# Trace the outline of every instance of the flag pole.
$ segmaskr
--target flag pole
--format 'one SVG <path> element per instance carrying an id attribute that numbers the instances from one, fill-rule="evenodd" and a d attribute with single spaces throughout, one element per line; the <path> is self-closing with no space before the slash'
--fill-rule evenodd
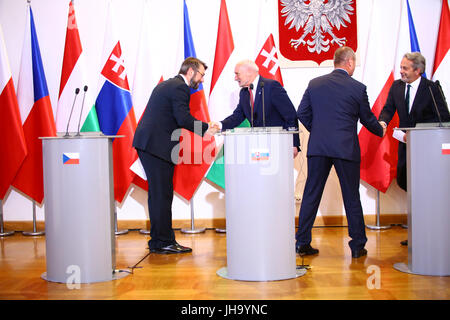
<path id="1" fill-rule="evenodd" d="M 117 211 L 117 207 L 118 206 L 114 205 L 114 215 L 115 231 L 115 235 L 121 235 L 126 234 L 130 231 L 128 229 L 120 230 L 118 230 L 118 226 Z"/>
<path id="2" fill-rule="evenodd" d="M 36 216 L 36 203 L 33 199 L 33 231 L 26 231 L 22 232 L 23 235 L 28 236 L 40 236 L 45 234 L 45 231 L 37 231 Z"/>
<path id="3" fill-rule="evenodd" d="M 391 225 L 380 225 L 380 192 L 381 191 L 377 190 L 376 209 L 376 225 L 367 225 L 366 227 L 371 230 L 383 230 L 391 228 Z"/>
<path id="4" fill-rule="evenodd" d="M 4 200 L 0 199 L 0 237 L 2 237 L 9 236 L 14 234 L 14 231 L 8 231 L 4 230 L 3 212 L 3 201 Z"/>
<path id="5" fill-rule="evenodd" d="M 198 228 L 196 229 L 194 225 L 194 211 L 193 200 L 193 196 L 190 201 L 191 220 L 191 229 L 185 229 L 187 228 L 181 229 L 182 234 L 183 233 L 185 233 L 192 234 L 201 233 L 205 232 L 206 229 L 204 228 Z"/>

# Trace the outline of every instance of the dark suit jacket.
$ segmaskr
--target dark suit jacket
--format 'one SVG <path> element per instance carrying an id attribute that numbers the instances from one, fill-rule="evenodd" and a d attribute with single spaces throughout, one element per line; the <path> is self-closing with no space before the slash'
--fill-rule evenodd
<path id="1" fill-rule="evenodd" d="M 397 110 L 399 118 L 399 127 L 415 127 L 417 123 L 438 122 L 438 118 L 429 88 L 431 88 L 443 122 L 450 120 L 449 111 L 445 105 L 443 96 L 435 83 L 422 77 L 409 113 L 406 107 L 405 96 L 405 89 L 406 83 L 400 80 L 395 80 L 390 89 L 387 100 L 379 116 L 379 120 L 389 123 Z M 407 190 L 406 153 L 406 144 L 400 143 L 398 149 L 397 176 L 397 180 L 398 184 L 402 189 Z"/>
<path id="2" fill-rule="evenodd" d="M 329 74 L 311 80 L 305 92 L 297 112 L 298 117 L 301 122 L 310 133 L 307 156 L 322 156 L 360 162 L 360 147 L 357 132 L 358 118 L 369 131 L 381 137 L 383 130 L 370 108 L 365 85 L 352 78 L 345 70 L 337 69 Z"/>
<path id="3" fill-rule="evenodd" d="M 399 127 L 415 127 L 417 123 L 438 122 L 438 115 L 437 115 L 429 88 L 431 87 L 434 96 L 443 122 L 450 120 L 449 112 L 445 104 L 442 96 L 436 84 L 426 78 L 422 77 L 414 99 L 410 113 L 407 111 L 405 101 L 405 82 L 398 80 L 394 81 L 390 89 L 387 100 L 379 116 L 379 120 L 384 121 L 388 124 L 397 110 L 399 118 Z"/>
<path id="4" fill-rule="evenodd" d="M 264 105 L 265 123 L 267 127 L 281 126 L 285 129 L 292 128 L 298 129 L 298 122 L 295 109 L 285 90 L 278 81 L 273 80 L 260 77 L 255 93 L 254 112 L 254 116 L 253 121 L 254 127 L 263 127 L 263 118 L 262 93 L 261 82 L 264 82 Z M 240 97 L 238 105 L 232 114 L 222 121 L 222 130 L 232 129 L 238 126 L 247 118 L 251 124 L 251 109 L 249 92 L 247 88 L 242 88 L 240 92 Z M 300 143 L 298 134 L 294 134 L 293 146 L 300 146 Z"/>
<path id="5" fill-rule="evenodd" d="M 157 85 L 153 91 L 143 115 L 138 125 L 134 136 L 133 147 L 144 151 L 170 162 L 178 160 L 176 159 L 171 159 L 172 151 L 175 148 L 174 154 L 178 155 L 179 145 L 179 139 L 172 140 L 172 135 L 175 130 L 182 128 L 194 132 L 194 122 L 199 121 L 191 115 L 189 107 L 190 95 L 190 91 L 180 74 Z M 208 128 L 208 123 L 200 122 L 201 132 L 195 132 L 203 136 Z"/>

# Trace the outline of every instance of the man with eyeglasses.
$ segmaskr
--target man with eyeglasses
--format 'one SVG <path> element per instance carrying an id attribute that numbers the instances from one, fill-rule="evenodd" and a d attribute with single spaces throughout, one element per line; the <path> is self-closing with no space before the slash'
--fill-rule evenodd
<path id="1" fill-rule="evenodd" d="M 137 127 L 133 142 L 147 177 L 149 189 L 148 194 L 148 204 L 151 227 L 150 232 L 149 249 L 151 253 L 166 254 L 192 252 L 191 248 L 182 246 L 176 242 L 172 224 L 173 179 L 175 165 L 178 160 L 179 141 L 172 141 L 174 132 L 183 128 L 202 136 L 207 133 L 214 134 L 218 129 L 217 124 L 201 122 L 191 115 L 189 106 L 190 98 L 190 88 L 196 89 L 203 80 L 208 65 L 196 58 L 189 57 L 182 64 L 178 75 L 157 85 L 153 91 L 143 115 Z"/>

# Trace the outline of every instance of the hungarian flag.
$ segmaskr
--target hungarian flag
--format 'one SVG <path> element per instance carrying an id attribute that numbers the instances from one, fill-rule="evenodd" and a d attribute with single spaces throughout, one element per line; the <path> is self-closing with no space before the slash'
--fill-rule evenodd
<path id="1" fill-rule="evenodd" d="M 58 102 L 56 117 L 56 128 L 58 132 L 65 132 L 67 128 L 71 132 L 77 132 L 80 124 L 80 131 L 84 132 L 89 131 L 98 131 L 100 130 L 94 103 L 93 96 L 89 93 L 93 91 L 87 83 L 84 60 L 85 55 L 82 48 L 75 15 L 73 0 L 69 4 L 68 22 L 67 26 L 63 61 Z M 75 92 L 77 88 L 81 90 L 75 101 L 73 112 L 69 124 L 69 119 L 72 108 L 74 102 Z M 88 90 L 84 91 L 85 87 Z"/>
<path id="2" fill-rule="evenodd" d="M 44 72 L 32 10 L 28 3 L 27 10 L 26 25 L 22 53 L 17 93 L 23 129 L 27 147 L 28 154 L 23 163 L 12 184 L 17 189 L 25 194 L 37 202 L 42 203 L 44 196 L 43 173 L 43 164 L 42 143 L 39 137 L 56 136 L 56 129 L 48 90 Z"/>
<path id="3" fill-rule="evenodd" d="M 221 0 L 217 37 L 209 100 L 209 111 L 213 120 L 218 121 L 222 120 L 231 114 L 237 105 L 239 97 L 238 87 L 234 81 L 234 68 L 237 61 L 233 57 L 234 43 L 225 0 Z M 225 189 L 223 143 L 223 139 L 221 136 L 220 139 L 216 139 L 216 143 L 221 146 L 220 150 L 206 177 L 209 181 L 222 188 Z"/>
<path id="4" fill-rule="evenodd" d="M 26 143 L 24 135 L 20 113 L 11 72 L 7 55 L 2 29 L 0 25 L 0 115 L 0 150 L 3 150 L 3 156 L 0 157 L 0 200 L 4 199 L 6 193 L 27 154 Z"/>
<path id="5" fill-rule="evenodd" d="M 101 72 L 100 81 L 99 92 L 95 102 L 95 107 L 97 112 L 100 129 L 105 135 L 122 135 L 125 137 L 114 138 L 113 143 L 114 189 L 114 196 L 116 201 L 122 202 L 131 183 L 135 175 L 129 168 L 137 158 L 136 150 L 132 146 L 132 142 L 136 126 L 136 120 L 133 107 L 120 41 L 114 37 L 114 33 L 112 23 L 112 9 L 110 3 L 104 46 L 104 66 Z"/>
<path id="6" fill-rule="evenodd" d="M 203 137 L 183 129 L 180 138 L 180 153 L 179 157 L 180 161 L 175 167 L 174 178 L 174 191 L 180 196 L 188 201 L 192 198 L 195 192 L 201 183 L 215 156 L 215 142 L 214 137 L 207 135 Z M 210 121 L 206 100 L 202 84 L 196 89 L 191 88 L 190 101 L 190 110 L 193 117 L 204 122 Z M 184 57 L 196 57 L 195 49 L 191 31 L 188 12 L 185 0 L 184 3 Z"/>
<path id="7" fill-rule="evenodd" d="M 369 45 L 365 59 L 366 63 L 363 72 L 363 81 L 367 86 L 367 93 L 372 106 L 372 112 L 378 117 L 385 104 L 390 88 L 394 81 L 394 75 L 396 56 L 396 50 L 399 31 L 398 27 L 400 19 L 401 9 L 401 3 L 388 0 L 381 0 L 373 3 L 371 22 L 369 33 Z M 380 191 L 386 192 L 392 181 L 396 177 L 397 171 L 397 157 L 398 141 L 392 137 L 394 127 L 398 127 L 399 120 L 397 113 L 387 127 L 387 134 L 382 138 L 371 133 L 363 126 L 359 133 L 359 139 L 361 151 L 361 166 L 360 171 L 361 179 Z M 379 59 L 380 55 L 385 58 Z M 390 47 L 390 51 L 385 49 Z"/>
<path id="8" fill-rule="evenodd" d="M 432 71 L 432 80 L 439 80 L 441 86 L 446 97 L 450 97 L 450 73 L 449 75 L 450 66 L 450 14 L 448 2 L 447 0 L 442 0 L 442 7 L 438 35 L 433 68 Z"/>

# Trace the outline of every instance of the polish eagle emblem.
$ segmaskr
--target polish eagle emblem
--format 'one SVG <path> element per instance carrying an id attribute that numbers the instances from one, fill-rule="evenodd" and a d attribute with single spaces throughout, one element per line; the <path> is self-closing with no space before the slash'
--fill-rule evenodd
<path id="1" fill-rule="evenodd" d="M 334 27 L 339 31 L 341 27 L 347 27 L 346 22 L 350 24 L 350 15 L 352 15 L 354 10 L 353 5 L 353 0 L 280 0 L 282 17 L 286 17 L 284 25 L 290 24 L 289 29 L 295 28 L 296 32 L 303 28 L 303 32 L 299 39 L 292 39 L 288 42 L 296 51 L 299 45 L 307 45 L 308 52 L 320 54 L 322 52 L 328 52 L 330 45 L 335 44 L 341 46 L 345 45 L 347 41 L 346 37 L 337 37 L 333 31 Z M 305 41 L 305 38 L 310 34 L 312 39 Z"/>

